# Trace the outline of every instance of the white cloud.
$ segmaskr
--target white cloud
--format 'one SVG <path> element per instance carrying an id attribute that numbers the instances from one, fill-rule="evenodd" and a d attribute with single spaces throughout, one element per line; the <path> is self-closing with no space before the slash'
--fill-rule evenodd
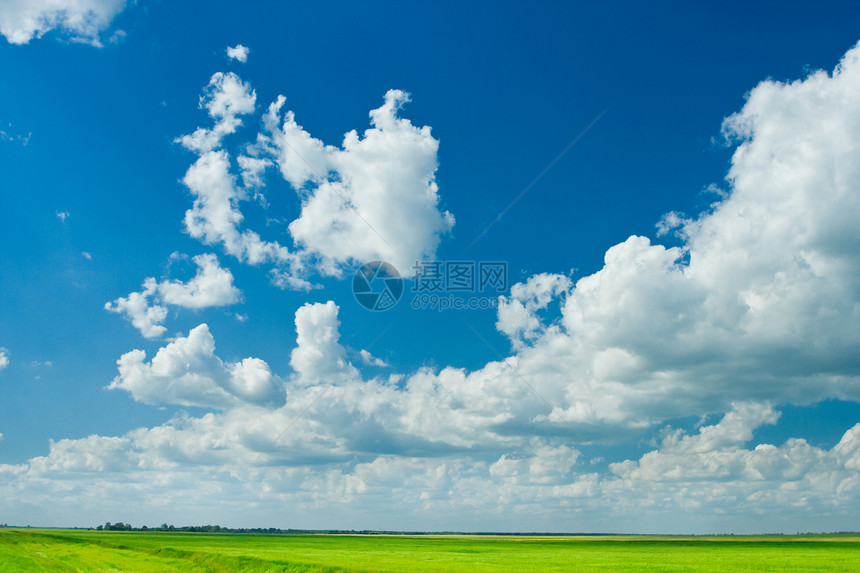
<path id="1" fill-rule="evenodd" d="M 663 236 L 669 234 L 670 231 L 677 229 L 681 229 L 692 221 L 686 219 L 682 213 L 672 211 L 665 214 L 656 225 L 657 229 L 657 236 Z"/>
<path id="2" fill-rule="evenodd" d="M 212 129 L 198 128 L 193 134 L 181 136 L 176 140 L 188 150 L 203 154 L 219 148 L 224 137 L 235 132 L 242 123 L 238 116 L 250 114 L 255 111 L 256 93 L 252 88 L 235 74 L 231 72 L 226 73 L 216 72 L 210 79 L 201 96 L 199 105 L 201 109 L 205 109 L 210 117 L 216 122 Z"/>
<path id="3" fill-rule="evenodd" d="M 263 241 L 256 232 L 246 229 L 240 232 L 238 228 L 244 219 L 238 205 L 243 196 L 242 192 L 236 187 L 234 178 L 230 172 L 229 158 L 225 151 L 213 151 L 204 154 L 190 167 L 183 180 L 195 198 L 193 205 L 185 214 L 185 226 L 189 235 L 208 245 L 222 244 L 226 252 L 241 261 L 256 264 L 275 262 L 287 265 L 300 265 L 298 259 L 285 247 L 275 242 Z"/>
<path id="4" fill-rule="evenodd" d="M 241 174 L 244 186 L 249 189 L 254 189 L 263 187 L 263 183 L 262 176 L 266 168 L 272 165 L 272 161 L 266 158 L 257 158 L 242 155 L 238 157 L 237 160 L 241 170 Z"/>
<path id="5" fill-rule="evenodd" d="M 0 32 L 11 44 L 26 44 L 35 38 L 39 38 L 49 31 L 56 30 L 68 36 L 71 40 L 101 46 L 99 35 L 126 6 L 128 0 L 6 0 L 0 7 Z"/>
<path id="6" fill-rule="evenodd" d="M 531 530 L 580 530 L 672 532 L 758 531 L 848 528 L 860 497 L 860 424 L 848 430 L 838 444 L 827 451 L 793 438 L 781 446 L 762 444 L 745 449 L 741 437 L 768 415 L 766 406 L 747 404 L 732 412 L 743 420 L 731 430 L 722 429 L 723 421 L 708 428 L 729 438 L 716 450 L 700 449 L 700 436 L 671 433 L 659 448 L 635 460 L 612 465 L 611 471 L 602 475 L 581 464 L 582 453 L 572 447 L 536 438 L 486 458 L 475 452 L 429 455 L 348 453 L 361 446 L 383 449 L 391 444 L 363 440 L 360 425 L 351 425 L 354 413 L 341 409 L 347 402 L 334 400 L 337 411 L 326 415 L 333 402 L 326 396 L 316 404 L 302 398 L 292 411 L 242 406 L 196 418 L 180 416 L 161 426 L 137 429 L 117 438 L 95 436 L 52 443 L 50 454 L 19 465 L 0 465 L 0 507 L 7 516 L 32 509 L 32 503 L 53 498 L 52 519 L 61 521 L 63 510 L 87 500 L 87 507 L 127 507 L 132 521 L 141 522 L 216 520 L 251 526 L 263 519 L 286 525 L 277 514 L 290 506 L 291 519 L 309 527 L 322 527 L 333 520 L 352 528 L 370 522 L 377 528 L 468 529 Z M 340 438 L 325 431 L 347 415 Z M 291 426 L 297 409 L 307 410 L 306 418 Z M 217 493 L 220 503 L 215 507 L 204 502 Z M 260 509 L 248 517 L 248 504 Z M 64 496 L 56 497 L 56 487 L 62 487 Z"/>
<path id="7" fill-rule="evenodd" d="M 221 268 L 215 254 L 205 254 L 192 257 L 198 268 L 197 273 L 188 283 L 176 280 L 161 282 L 158 286 L 158 292 L 163 303 L 196 309 L 234 304 L 240 300 L 241 292 L 233 284 L 233 276 L 229 269 Z"/>
<path id="8" fill-rule="evenodd" d="M 124 314 L 141 333 L 145 338 L 155 338 L 161 336 L 167 330 L 162 324 L 166 318 L 168 310 L 165 305 L 173 305 L 185 308 L 198 309 L 235 304 L 241 300 L 241 292 L 233 284 L 233 276 L 229 269 L 221 268 L 214 254 L 204 254 L 193 257 L 193 261 L 197 267 L 196 275 L 187 282 L 176 280 L 166 280 L 159 283 L 152 277 L 145 278 L 142 292 L 135 292 L 105 305 L 106 310 L 117 313 Z"/>
<path id="9" fill-rule="evenodd" d="M 8 351 L 4 348 L 0 348 L 0 370 L 5 369 L 10 364 L 10 360 L 8 356 Z"/>
<path id="10" fill-rule="evenodd" d="M 525 283 L 518 283 L 513 286 L 509 297 L 503 296 L 499 298 L 497 329 L 508 336 L 516 348 L 520 348 L 526 341 L 536 339 L 543 325 L 536 312 L 546 308 L 553 299 L 567 292 L 571 285 L 571 280 L 563 276 L 544 273 L 530 277 Z"/>
<path id="11" fill-rule="evenodd" d="M 69 212 L 64 212 L 56 211 L 56 216 L 61 222 L 65 222 L 65 221 L 69 216 Z"/>
<path id="12" fill-rule="evenodd" d="M 130 293 L 127 297 L 121 297 L 112 302 L 106 303 L 104 309 L 112 312 L 125 315 L 145 338 L 155 338 L 160 336 L 167 330 L 162 324 L 167 316 L 167 308 L 156 304 L 151 306 L 148 299 L 157 292 L 157 284 L 154 278 L 148 278 L 143 282 L 143 291 Z"/>
<path id="13" fill-rule="evenodd" d="M 686 219 L 675 213 L 664 218 L 665 230 L 680 226 L 681 247 L 667 248 L 636 235 L 606 251 L 604 268 L 558 295 L 562 310 L 561 322 L 538 320 L 532 308 L 543 308 L 544 299 L 532 298 L 531 292 L 549 293 L 549 287 L 539 289 L 533 281 L 552 284 L 546 275 L 538 275 L 525 284 L 515 286 L 499 307 L 499 329 L 513 338 L 518 353 L 510 361 L 523 376 L 535 382 L 539 392 L 564 412 L 565 419 L 587 433 L 598 426 L 641 428 L 671 417 L 726 411 L 735 399 L 807 404 L 827 398 L 860 400 L 860 365 L 855 351 L 860 343 L 860 241 L 860 166 L 853 151 L 860 143 L 860 100 L 853 96 L 860 88 L 860 48 L 853 48 L 831 76 L 821 71 L 791 84 L 766 81 L 750 92 L 745 108 L 725 121 L 724 132 L 742 140 L 734 155 L 728 179 L 730 192 L 697 219 Z M 558 416 L 543 416 L 543 423 L 564 428 Z M 564 285 L 565 277 L 556 276 L 557 285 Z"/>
<path id="14" fill-rule="evenodd" d="M 355 370 L 345 359 L 345 350 L 339 343 L 339 332 L 338 307 L 331 300 L 326 303 L 306 304 L 297 310 L 295 320 L 297 335 L 297 345 L 291 354 L 290 364 L 303 383 L 333 383 L 344 375 L 355 375 Z"/>
<path id="15" fill-rule="evenodd" d="M 345 264 L 379 259 L 388 261 L 405 273 L 417 261 L 434 254 L 442 235 L 453 229 L 454 217 L 448 211 L 440 212 L 436 178 L 438 141 L 432 137 L 429 127 L 416 128 L 409 120 L 398 117 L 399 109 L 409 101 L 409 95 L 399 90 L 391 90 L 386 93 L 383 106 L 370 112 L 371 126 L 361 137 L 354 131 L 346 133 L 341 149 L 323 145 L 296 123 L 292 112 L 287 112 L 280 128 L 276 125 L 284 99 L 279 99 L 270 109 L 266 124 L 282 175 L 296 190 L 303 191 L 302 212 L 288 227 L 297 245 L 321 258 L 320 271 L 337 276 Z"/>
<path id="16" fill-rule="evenodd" d="M 84 258 L 88 260 L 92 260 L 92 253 L 91 253 L 87 251 L 83 251 L 81 254 Z"/>
<path id="17" fill-rule="evenodd" d="M 449 212 L 440 212 L 436 178 L 438 141 L 432 137 L 429 127 L 418 128 L 398 116 L 399 108 L 410 99 L 398 89 L 387 92 L 383 106 L 370 112 L 372 126 L 361 138 L 354 130 L 345 135 L 342 149 L 322 144 L 296 123 L 293 112 L 281 113 L 286 98 L 279 96 L 263 117 L 263 133 L 236 158 L 245 188 L 238 188 L 228 152 L 219 149 L 224 135 L 236 131 L 239 113 L 252 113 L 255 93 L 234 74 L 215 74 L 200 103 L 216 121 L 214 128 L 201 128 L 176 140 L 202 156 L 187 171 L 184 182 L 194 197 L 194 206 L 186 212 L 185 225 L 189 234 L 207 244 L 223 244 L 226 252 L 249 264 L 272 264 L 273 282 L 282 287 L 308 290 L 313 287 L 307 278 L 312 272 L 339 276 L 348 265 L 375 259 L 387 260 L 405 272 L 418 260 L 434 255 L 442 234 L 451 230 L 455 220 Z M 239 205 L 249 198 L 247 190 L 266 208 L 263 174 L 274 163 L 302 200 L 301 214 L 288 225 L 295 246 L 292 250 L 276 241 L 266 241 L 251 229 L 239 230 L 244 218 Z M 241 102 L 221 105 L 220 101 Z"/>
<path id="18" fill-rule="evenodd" d="M 53 495 L 61 482 L 66 493 L 54 507 L 53 519 L 61 519 L 65 500 L 129 506 L 129 495 L 161 500 L 149 515 L 149 503 L 134 504 L 133 520 L 204 519 L 195 507 L 217 491 L 223 503 L 214 509 L 219 521 L 253 525 L 247 518 L 248 503 L 275 508 L 292 507 L 291 516 L 311 528 L 336 518 L 348 528 L 370 521 L 380 527 L 420 529 L 451 528 L 451 515 L 474 516 L 474 521 L 458 521 L 457 529 L 486 528 L 489 518 L 498 530 L 544 530 L 549 519 L 558 530 L 689 531 L 737 531 L 738 515 L 767 515 L 758 527 L 772 530 L 775 519 L 786 529 L 842 528 L 854 518 L 853 508 L 860 502 L 860 424 L 848 430 L 838 444 L 827 451 L 793 438 L 781 446 L 762 444 L 747 448 L 757 426 L 775 423 L 779 415 L 768 403 L 734 403 L 722 420 L 691 435 L 666 427 L 660 446 L 638 459 L 610 464 L 610 471 L 600 475 L 566 439 L 531 435 L 509 421 L 523 416 L 509 405 L 528 401 L 497 376 L 504 369 L 490 365 L 473 375 L 447 368 L 437 374 L 423 368 L 401 384 L 359 379 L 339 344 L 337 308 L 332 302 L 302 306 L 296 313 L 298 348 L 291 358 L 295 376 L 283 382 L 258 358 L 226 363 L 214 355 L 214 340 L 205 324 L 159 350 L 149 364 L 139 349 L 126 354 L 118 361 L 119 373 L 109 388 L 124 389 L 144 403 L 209 407 L 223 411 L 198 417 L 180 416 L 160 426 L 138 429 L 116 438 L 95 436 L 53 443 L 49 454 L 19 465 L 0 465 L 0 508 L 8 515 L 25 510 L 14 500 L 27 499 L 30 504 Z"/>
<path id="19" fill-rule="evenodd" d="M 282 398 L 280 389 L 281 383 L 264 362 L 255 358 L 248 358 L 236 363 L 224 363 L 214 355 L 214 340 L 206 324 L 202 324 L 190 331 L 187 337 L 178 339 L 159 350 L 150 363 L 145 362 L 146 353 L 141 350 L 134 350 L 123 355 L 118 361 L 119 374 L 107 388 L 125 390 L 131 393 L 135 400 L 149 404 L 170 404 L 219 408 L 225 408 L 247 402 L 257 404 L 272 404 Z"/>
<path id="20" fill-rule="evenodd" d="M 245 46 L 241 44 L 238 44 L 234 47 L 228 47 L 226 51 L 228 58 L 237 60 L 238 61 L 244 63 L 246 62 L 250 50 Z"/>
<path id="21" fill-rule="evenodd" d="M 389 367 L 390 365 L 383 360 L 374 356 L 368 351 L 363 348 L 360 352 L 360 356 L 364 364 L 372 366 L 383 367 Z"/>
<path id="22" fill-rule="evenodd" d="M 814 447 L 802 439 L 789 439 L 781 446 L 760 443 L 750 450 L 743 446 L 753 436 L 752 431 L 763 423 L 774 423 L 779 414 L 766 405 L 746 403 L 736 405 L 718 424 L 702 428 L 699 434 L 689 436 L 680 431 L 668 432 L 659 449 L 643 455 L 639 460 L 611 464 L 610 468 L 616 479 L 608 477 L 603 480 L 604 495 L 615 500 L 617 509 L 645 508 L 654 513 L 680 507 L 709 516 L 709 520 L 722 515 L 725 522 L 746 515 L 781 514 L 781 521 L 789 517 L 798 525 L 814 522 L 816 515 L 822 516 L 824 524 L 839 517 L 842 506 L 854 506 L 860 498 L 860 475 L 857 471 L 859 424 L 848 430 L 838 444 L 829 450 Z"/>

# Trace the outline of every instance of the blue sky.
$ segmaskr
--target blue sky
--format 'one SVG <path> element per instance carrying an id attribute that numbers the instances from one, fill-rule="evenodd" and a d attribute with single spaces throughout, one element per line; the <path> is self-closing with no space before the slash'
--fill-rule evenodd
<path id="1" fill-rule="evenodd" d="M 85 526 L 111 521 L 323 528 L 668 532 L 824 531 L 858 529 L 853 510 L 860 500 L 860 238 L 855 222 L 860 214 L 860 66 L 858 9 L 845 3 L 623 3 L 601 4 L 255 3 L 86 0 L 59 12 L 38 1 L 0 8 L 0 301 L 0 523 Z M 434 293 L 485 309 L 419 309 L 412 265 L 503 262 L 508 273 L 504 291 Z M 397 306 L 379 313 L 362 308 L 352 294 L 354 272 L 373 259 L 391 262 L 407 280 Z"/>

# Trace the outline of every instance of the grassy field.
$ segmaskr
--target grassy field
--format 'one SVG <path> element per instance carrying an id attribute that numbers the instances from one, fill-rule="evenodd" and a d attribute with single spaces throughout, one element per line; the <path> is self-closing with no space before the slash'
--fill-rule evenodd
<path id="1" fill-rule="evenodd" d="M 253 535 L 146 532 L 104 532 L 73 530 L 0 529 L 0 571 L 303 571 L 706 571 L 857 571 L 860 564 L 860 536 L 628 537 L 547 537 L 391 536 Z"/>

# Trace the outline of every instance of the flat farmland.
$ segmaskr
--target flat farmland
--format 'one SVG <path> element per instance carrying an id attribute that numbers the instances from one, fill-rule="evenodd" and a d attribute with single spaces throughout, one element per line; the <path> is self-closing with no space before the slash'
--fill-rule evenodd
<path id="1" fill-rule="evenodd" d="M 682 536 L 586 536 L 556 537 L 516 536 L 415 536 L 202 534 L 155 532 L 102 532 L 98 530 L 0 529 L 0 571 L 240 571 L 426 571 L 439 572 L 488 571 L 857 571 L 860 563 L 860 535 L 686 537 Z"/>

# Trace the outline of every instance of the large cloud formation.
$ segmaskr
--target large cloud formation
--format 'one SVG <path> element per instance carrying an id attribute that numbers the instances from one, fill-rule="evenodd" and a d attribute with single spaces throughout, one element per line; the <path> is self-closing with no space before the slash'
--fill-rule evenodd
<path id="1" fill-rule="evenodd" d="M 860 169 L 860 47 L 854 47 L 831 74 L 819 71 L 795 83 L 763 82 L 751 91 L 743 109 L 723 122 L 724 134 L 737 144 L 728 178 L 729 192 L 696 218 L 671 213 L 659 224 L 662 232 L 677 232 L 682 246 L 668 248 L 636 235 L 608 250 L 602 270 L 575 282 L 549 273 L 533 276 L 500 300 L 497 327 L 512 340 L 512 355 L 471 372 L 453 366 L 367 379 L 351 361 L 339 338 L 338 308 L 334 303 L 306 305 L 296 312 L 297 345 L 291 356 L 292 373 L 278 379 L 261 360 L 227 363 L 214 356 L 214 339 L 204 324 L 160 350 L 149 364 L 140 350 L 123 355 L 114 387 L 144 402 L 207 406 L 213 411 L 198 417 L 183 415 L 162 426 L 138 429 L 123 436 L 57 441 L 47 455 L 22 464 L 0 466 L 0 509 L 24 515 L 16 499 L 49 500 L 49 483 L 67 493 L 50 505 L 57 511 L 83 501 L 107 508 L 133 491 L 146 506 L 133 519 L 162 521 L 164 512 L 212 520 L 204 501 L 216 496 L 225 502 L 215 511 L 236 523 L 270 519 L 283 524 L 282 508 L 306 527 L 325 526 L 433 529 L 543 529 L 641 531 L 734 531 L 740 515 L 750 530 L 791 529 L 848 529 L 856 526 L 854 510 L 860 503 L 860 424 L 847 429 L 833 448 L 816 447 L 796 436 L 781 444 L 753 443 L 757 427 L 778 422 L 780 405 L 813 403 L 828 398 L 860 401 Z M 652 450 L 636 459 L 601 459 L 619 439 L 638 440 L 662 427 Z M 329 167 L 334 153 L 295 132 L 290 140 L 306 142 L 302 155 Z M 694 431 L 669 428 L 666 420 L 700 415 L 704 422 Z M 285 170 L 297 185 L 312 180 L 315 174 L 297 164 Z M 554 299 L 562 309 L 556 318 L 550 312 Z"/>

